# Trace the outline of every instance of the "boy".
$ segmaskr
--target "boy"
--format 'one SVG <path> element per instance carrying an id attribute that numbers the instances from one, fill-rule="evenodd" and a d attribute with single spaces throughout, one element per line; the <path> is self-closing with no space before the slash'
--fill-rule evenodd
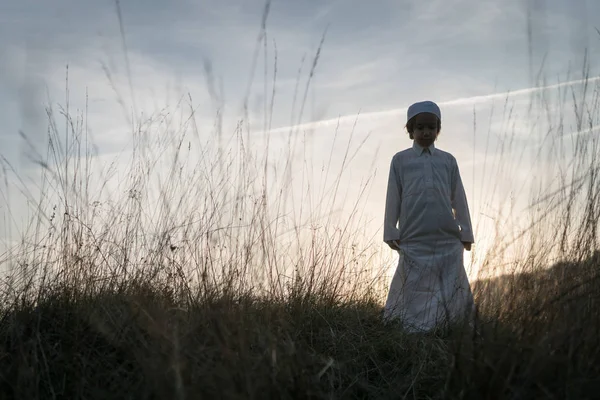
<path id="1" fill-rule="evenodd" d="M 414 146 L 396 154 L 391 161 L 387 191 L 384 224 L 384 242 L 399 253 L 399 262 L 391 284 L 384 312 L 384 319 L 400 318 L 408 331 L 427 331 L 471 315 L 474 309 L 472 294 L 463 263 L 464 250 L 470 250 L 474 240 L 467 201 L 456 160 L 452 155 L 433 146 L 441 130 L 441 113 L 439 107 L 429 100 L 411 105 L 408 110 L 406 127 Z"/>

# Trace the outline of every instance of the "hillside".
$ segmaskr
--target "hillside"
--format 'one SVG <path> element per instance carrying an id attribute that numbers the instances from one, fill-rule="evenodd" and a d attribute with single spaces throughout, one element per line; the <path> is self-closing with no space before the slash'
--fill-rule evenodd
<path id="1" fill-rule="evenodd" d="M 331 300 L 323 293 L 304 297 L 300 292 L 285 301 L 244 296 L 204 294 L 199 297 L 177 298 L 169 288 L 150 281 L 125 281 L 91 292 L 83 286 L 72 287 L 58 281 L 41 292 L 36 306 L 17 296 L 9 307 L 5 306 L 0 324 L 0 398 L 7 399 L 83 398 L 88 399 L 313 398 L 578 398 L 597 398 L 600 388 L 600 317 L 596 311 L 600 286 L 597 276 L 599 254 L 581 263 L 563 263 L 546 271 L 474 283 L 481 314 L 480 335 L 461 335 L 459 331 L 442 335 L 411 336 L 403 334 L 399 326 L 381 324 L 381 307 L 372 301 L 348 302 Z"/>

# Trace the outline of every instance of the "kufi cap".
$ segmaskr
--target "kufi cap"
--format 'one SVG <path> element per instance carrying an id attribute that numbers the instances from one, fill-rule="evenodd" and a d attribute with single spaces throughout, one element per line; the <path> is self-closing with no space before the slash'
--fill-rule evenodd
<path id="1" fill-rule="evenodd" d="M 430 113 L 436 115 L 441 122 L 441 112 L 437 104 L 431 101 L 424 101 L 422 102 L 414 103 L 408 108 L 407 115 L 407 121 L 408 121 L 415 116 L 422 113 Z"/>

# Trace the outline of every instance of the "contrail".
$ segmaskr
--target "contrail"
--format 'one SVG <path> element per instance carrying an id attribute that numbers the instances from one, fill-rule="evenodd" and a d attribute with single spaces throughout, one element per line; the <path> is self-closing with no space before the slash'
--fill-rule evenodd
<path id="1" fill-rule="evenodd" d="M 579 131 L 569 133 L 563 136 L 567 137 L 575 137 L 589 134 L 597 132 L 600 132 L 600 125 L 595 125 L 593 127 Z"/>
<path id="2" fill-rule="evenodd" d="M 469 105 L 499 99 L 503 99 L 514 96 L 521 96 L 539 92 L 546 90 L 559 88 L 600 81 L 600 76 L 590 78 L 570 81 L 550 85 L 527 88 L 514 91 L 502 92 L 484 95 L 460 98 L 443 102 L 439 102 L 438 105 L 443 106 Z M 293 130 L 312 129 L 324 127 L 340 125 L 348 123 L 353 123 L 357 118 L 357 114 L 347 115 L 336 118 L 329 119 L 282 127 L 270 130 L 269 133 L 280 133 L 289 132 Z M 366 113 L 358 115 L 361 121 L 368 120 L 375 120 L 387 117 L 396 117 L 402 115 L 407 111 L 407 107 L 383 111 Z"/>

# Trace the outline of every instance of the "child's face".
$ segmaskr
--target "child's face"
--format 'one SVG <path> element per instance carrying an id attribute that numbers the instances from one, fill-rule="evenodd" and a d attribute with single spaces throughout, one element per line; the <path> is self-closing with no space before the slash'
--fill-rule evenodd
<path id="1" fill-rule="evenodd" d="M 428 113 L 422 113 L 415 116 L 415 122 L 413 132 L 413 136 L 415 141 L 422 147 L 427 147 L 434 143 L 436 139 L 438 134 L 437 127 L 437 118 L 434 114 Z"/>

